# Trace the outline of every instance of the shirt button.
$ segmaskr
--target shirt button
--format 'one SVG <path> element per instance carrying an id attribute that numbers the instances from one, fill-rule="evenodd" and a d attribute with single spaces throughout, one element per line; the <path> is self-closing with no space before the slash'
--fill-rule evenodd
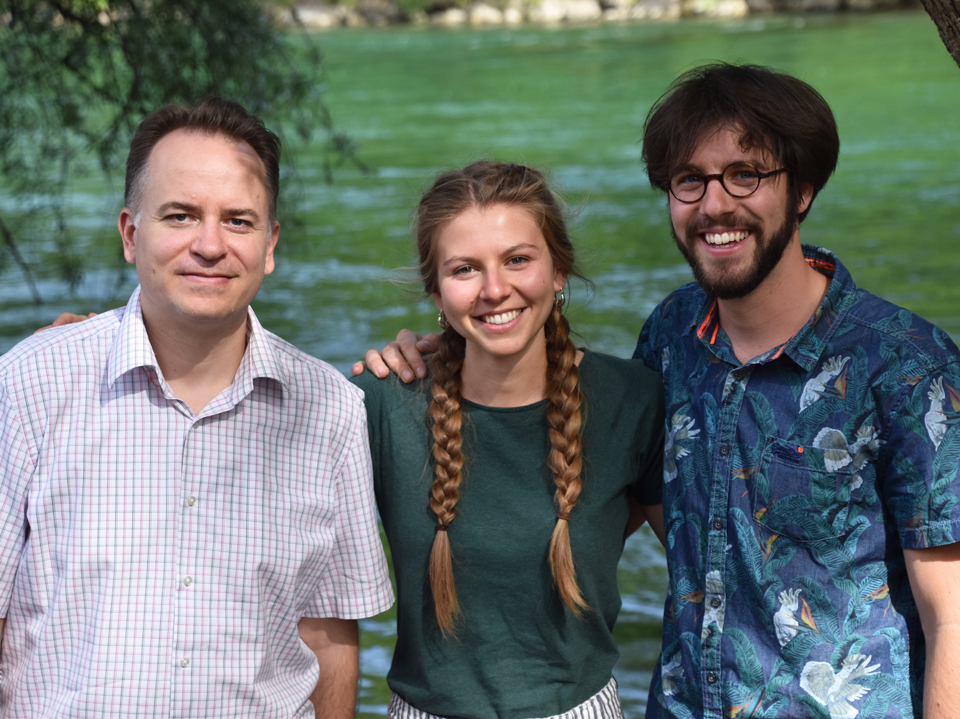
<path id="1" fill-rule="evenodd" d="M 191 507 L 195 505 L 197 500 L 196 497 L 192 495 L 188 497 L 186 501 L 188 506 L 192 506 Z"/>
<path id="2" fill-rule="evenodd" d="M 713 672 L 709 672 L 707 675 L 707 680 L 708 684 L 715 684 L 718 680 L 717 674 Z"/>
<path id="3" fill-rule="evenodd" d="M 714 518 L 712 524 L 713 529 L 718 531 L 723 529 L 723 521 L 719 518 Z"/>
<path id="4" fill-rule="evenodd" d="M 187 668 L 190 664 L 190 659 L 185 657 L 180 660 L 180 666 L 183 668 Z"/>
<path id="5" fill-rule="evenodd" d="M 720 453 L 722 456 L 726 456 L 729 454 L 730 450 L 729 445 L 725 444 L 722 444 L 719 449 Z"/>
<path id="6" fill-rule="evenodd" d="M 184 577 L 183 582 L 184 586 L 188 586 L 189 587 L 193 582 L 193 580 L 191 576 L 188 576 Z"/>
<path id="7" fill-rule="evenodd" d="M 711 606 L 714 608 L 718 608 L 722 605 L 722 601 L 719 597 L 714 597 L 711 601 Z"/>

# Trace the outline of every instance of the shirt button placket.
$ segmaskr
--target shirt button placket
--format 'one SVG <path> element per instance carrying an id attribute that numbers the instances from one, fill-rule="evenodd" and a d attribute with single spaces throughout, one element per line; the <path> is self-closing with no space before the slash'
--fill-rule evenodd
<path id="1" fill-rule="evenodd" d="M 709 506 L 710 527 L 708 559 L 703 578 L 707 592 L 706 603 L 712 610 L 720 610 L 724 603 L 725 585 L 725 571 L 727 536 L 725 529 L 729 509 L 730 469 L 735 462 L 737 429 L 741 405 L 744 395 L 745 379 L 750 372 L 741 368 L 728 372 L 718 405 L 720 413 L 715 448 L 715 464 Z M 701 664 L 704 670 L 702 690 L 704 717 L 723 719 L 723 700 L 720 681 L 723 629 L 720 623 L 715 630 L 703 635 L 701 649 Z M 707 573 L 715 578 L 710 583 L 712 587 L 707 586 Z"/>
<path id="2" fill-rule="evenodd" d="M 196 578 L 192 572 L 199 566 L 200 559 L 196 553 L 196 529 L 199 507 L 197 478 L 203 474 L 194 455 L 203 430 L 201 421 L 193 421 L 183 437 L 180 481 L 177 488 L 180 496 L 178 531 L 178 554 L 176 564 L 179 585 L 175 594 L 176 608 L 175 645 L 174 650 L 177 664 L 181 671 L 190 668 L 195 658 L 187 655 L 203 641 L 201 637 L 195 636 L 194 617 Z M 177 705 L 176 693 L 173 698 L 173 706 Z"/>

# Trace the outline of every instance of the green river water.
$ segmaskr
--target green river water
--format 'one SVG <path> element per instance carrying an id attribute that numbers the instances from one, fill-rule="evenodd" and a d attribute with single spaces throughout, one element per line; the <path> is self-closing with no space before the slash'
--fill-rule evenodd
<path id="1" fill-rule="evenodd" d="M 427 331 L 436 321 L 432 303 L 391 281 L 405 276 L 392 269 L 412 264 L 409 213 L 434 172 L 484 156 L 546 167 L 575 214 L 572 225 L 585 268 L 596 284 L 595 294 L 574 286 L 571 318 L 585 345 L 628 357 L 645 316 L 666 293 L 691 278 L 667 231 L 665 198 L 650 188 L 639 162 L 639 134 L 646 111 L 675 75 L 704 61 L 756 62 L 796 74 L 818 88 L 837 113 L 842 143 L 839 167 L 802 227 L 804 241 L 834 249 L 861 285 L 921 314 L 960 338 L 960 261 L 953 245 L 960 237 L 960 75 L 928 17 L 919 11 L 893 14 L 754 18 L 737 21 L 543 28 L 441 30 L 420 28 L 344 30 L 314 37 L 326 55 L 328 100 L 338 122 L 359 143 L 362 159 L 375 170 L 367 176 L 349 167 L 338 170 L 335 185 L 323 184 L 316 148 L 297 149 L 297 180 L 286 185 L 304 223 L 280 233 L 288 248 L 254 304 L 265 326 L 341 369 L 403 325 Z M 629 541 L 620 569 L 624 605 L 617 631 L 623 656 L 616 672 L 627 717 L 641 717 L 657 650 L 666 570 L 657 542 L 645 530 Z M 0 276 L 0 353 L 63 310 L 100 310 L 123 303 L 133 286 L 132 271 L 118 284 L 112 270 L 91 270 L 72 297 L 57 281 L 41 278 L 40 289 L 49 303 L 37 309 L 13 269 Z M 69 197 L 76 236 L 100 249 L 104 266 L 114 262 L 119 244 L 111 227 L 118 211 L 120 187 L 90 180 Z M 361 716 L 384 715 L 389 695 L 385 681 L 394 639 L 392 612 L 363 623 Z M 0 194 L 0 207 L 10 207 L 10 198 Z"/>

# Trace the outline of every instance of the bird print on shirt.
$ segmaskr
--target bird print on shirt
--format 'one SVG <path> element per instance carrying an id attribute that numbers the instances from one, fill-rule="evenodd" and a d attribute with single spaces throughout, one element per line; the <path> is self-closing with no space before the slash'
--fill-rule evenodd
<path id="1" fill-rule="evenodd" d="M 773 620 L 776 636 L 782 648 L 799 633 L 798 622 L 795 615 L 799 607 L 801 589 L 791 590 L 787 589 L 778 595 L 781 605 L 780 609 L 775 614 Z"/>
<path id="2" fill-rule="evenodd" d="M 820 373 L 805 384 L 799 400 L 799 407 L 801 411 L 805 409 L 822 397 L 846 397 L 846 375 L 845 366 L 850 361 L 850 357 L 832 357 L 825 362 Z"/>
<path id="3" fill-rule="evenodd" d="M 699 434 L 700 430 L 694 428 L 694 420 L 685 414 L 681 413 L 675 413 L 666 436 L 664 452 L 664 478 L 667 483 L 678 477 L 677 461 L 690 454 L 690 451 L 680 444 L 681 441 L 694 438 Z"/>
<path id="4" fill-rule="evenodd" d="M 836 673 L 829 663 L 816 661 L 808 662 L 801 671 L 800 687 L 828 709 L 831 719 L 856 719 L 860 711 L 850 703 L 863 698 L 871 689 L 857 683 L 856 680 L 872 675 L 880 668 L 879 664 L 868 667 L 871 657 L 856 653 L 849 655 L 842 660 L 840 670 Z"/>
<path id="5" fill-rule="evenodd" d="M 931 442 L 938 448 L 949 428 L 960 423 L 960 393 L 953 387 L 945 383 L 942 376 L 933 380 L 931 384 L 932 389 L 928 393 L 928 397 L 931 401 L 930 407 L 924 418 L 924 424 Z"/>

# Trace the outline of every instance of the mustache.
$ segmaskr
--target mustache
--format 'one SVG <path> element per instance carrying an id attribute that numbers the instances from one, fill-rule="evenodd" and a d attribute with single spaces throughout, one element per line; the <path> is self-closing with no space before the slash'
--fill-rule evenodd
<path id="1" fill-rule="evenodd" d="M 687 225 L 686 229 L 687 235 L 698 233 L 707 229 L 736 228 L 741 228 L 756 232 L 761 229 L 757 222 L 743 215 L 733 213 L 719 217 L 703 216 L 699 216 L 694 219 Z"/>

